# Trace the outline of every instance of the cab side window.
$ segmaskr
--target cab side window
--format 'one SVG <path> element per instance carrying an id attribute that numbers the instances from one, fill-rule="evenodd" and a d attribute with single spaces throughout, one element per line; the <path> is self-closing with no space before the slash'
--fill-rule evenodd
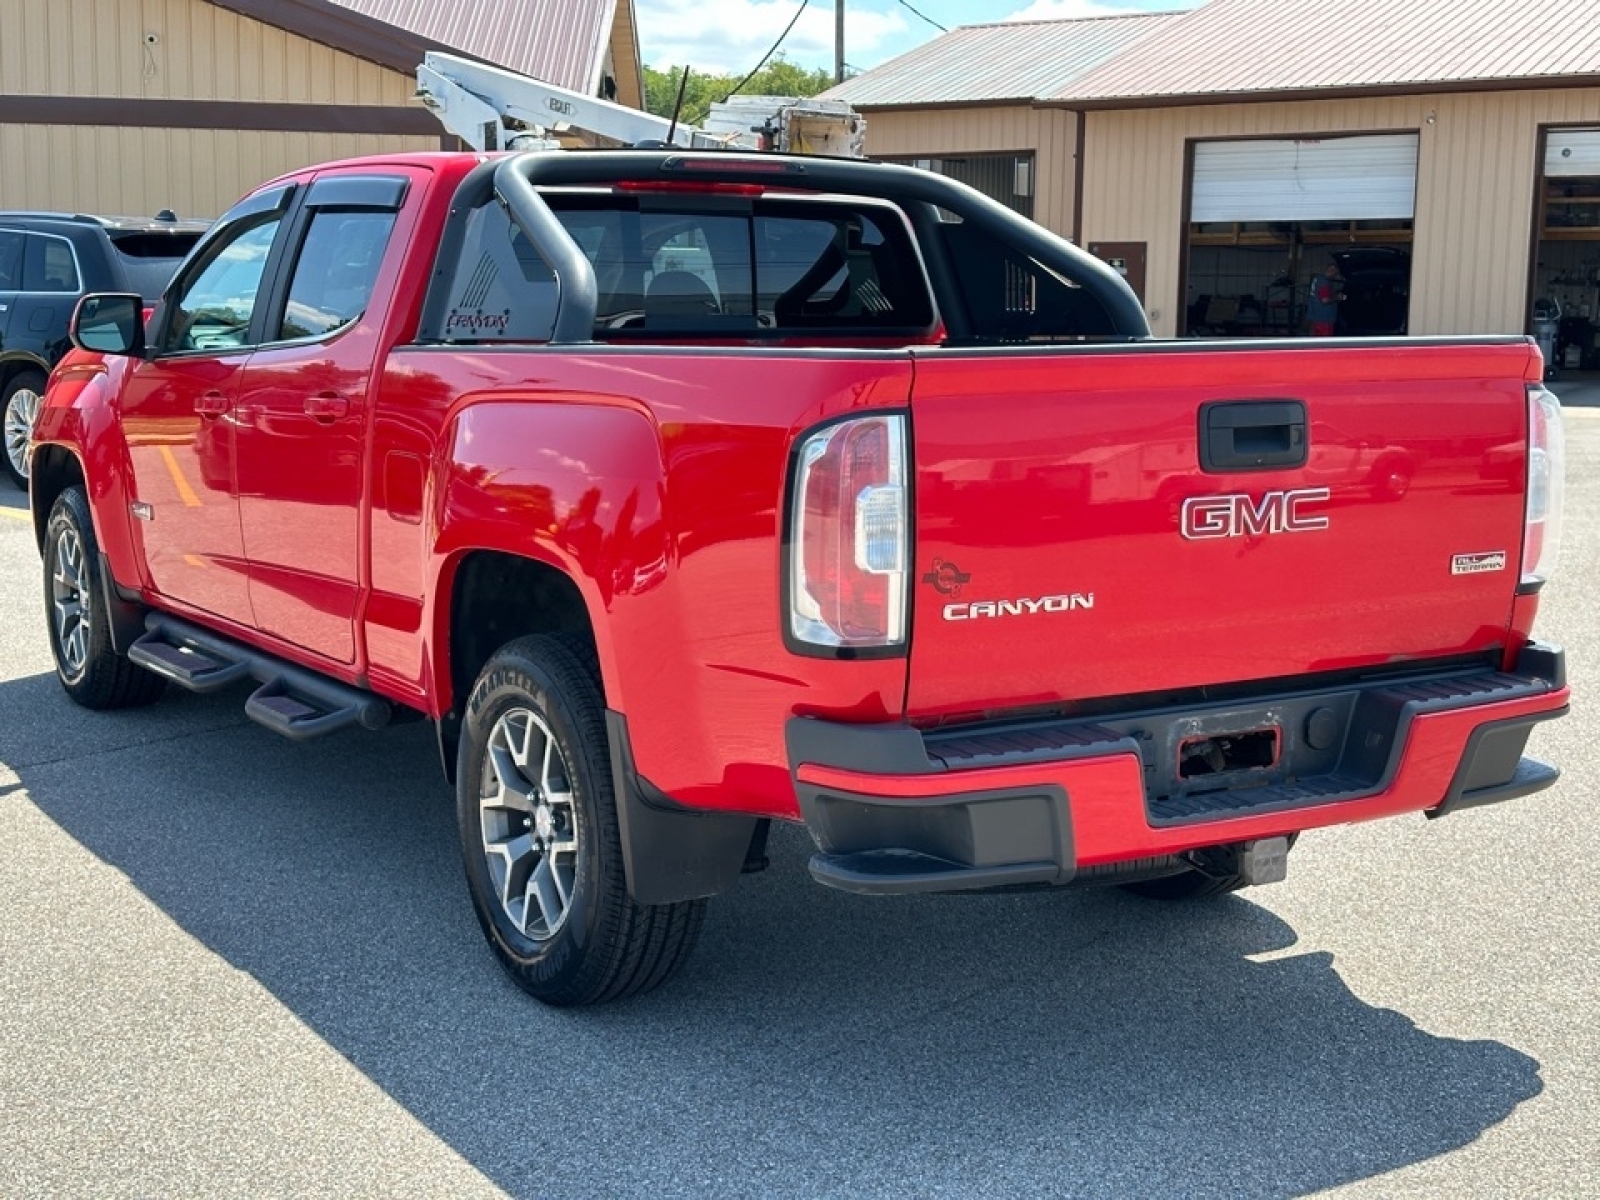
<path id="1" fill-rule="evenodd" d="M 284 310 L 275 330 L 269 330 L 268 341 L 326 337 L 354 323 L 365 313 L 396 218 L 394 211 L 356 211 L 321 208 L 315 209 L 293 271 Z"/>
<path id="2" fill-rule="evenodd" d="M 196 272 L 188 277 L 171 299 L 171 311 L 161 349 L 164 354 L 200 351 L 224 352 L 249 346 L 251 322 L 273 244 L 283 217 L 275 211 L 242 222 L 232 233 L 211 244 Z"/>

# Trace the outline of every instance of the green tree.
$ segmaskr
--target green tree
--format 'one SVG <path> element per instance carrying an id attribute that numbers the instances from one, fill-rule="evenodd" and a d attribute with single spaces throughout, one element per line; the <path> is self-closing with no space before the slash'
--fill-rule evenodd
<path id="1" fill-rule="evenodd" d="M 789 61 L 780 54 L 747 81 L 740 90 L 741 94 L 811 97 L 833 85 L 831 73 L 823 68 L 808 69 Z M 691 69 L 680 120 L 687 125 L 699 125 L 705 120 L 712 104 L 724 100 L 740 82 L 741 76 L 698 73 Z M 683 68 L 673 67 L 664 72 L 647 66 L 643 68 L 646 94 L 646 109 L 655 115 L 670 118 L 676 101 Z"/>

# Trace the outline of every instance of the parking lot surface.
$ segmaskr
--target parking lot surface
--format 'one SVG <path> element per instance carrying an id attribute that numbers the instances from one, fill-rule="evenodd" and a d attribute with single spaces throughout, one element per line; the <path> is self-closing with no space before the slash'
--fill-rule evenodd
<path id="1" fill-rule="evenodd" d="M 1564 571 L 1546 593 L 1539 633 L 1568 647 L 1575 713 L 1535 734 L 1532 749 L 1567 772 L 1556 789 L 1498 808 L 1309 833 L 1291 857 L 1288 882 L 1183 909 L 1105 891 L 887 900 L 842 896 L 809 881 L 801 835 L 776 836 L 773 867 L 714 903 L 695 959 L 667 990 L 607 1008 L 567 1013 L 540 1008 L 506 981 L 481 941 L 461 879 L 449 800 L 428 727 L 417 725 L 293 746 L 243 719 L 240 697 L 173 696 L 155 709 L 98 716 L 73 707 L 54 680 L 45 638 L 37 555 L 19 494 L 0 495 L 0 1196 L 984 1196 L 1593 1195 L 1600 1186 L 1600 833 L 1591 813 L 1600 785 L 1596 699 L 1600 690 L 1600 411 L 1574 388 Z"/>

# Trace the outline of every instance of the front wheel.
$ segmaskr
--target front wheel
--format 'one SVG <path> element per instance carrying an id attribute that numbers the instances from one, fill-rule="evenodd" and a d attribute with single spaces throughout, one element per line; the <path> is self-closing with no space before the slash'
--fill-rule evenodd
<path id="1" fill-rule="evenodd" d="M 30 471 L 31 448 L 30 444 L 33 428 L 39 413 L 46 381 L 41 373 L 29 371 L 14 377 L 0 393 L 0 410 L 3 414 L 4 457 L 0 464 L 8 478 L 19 488 L 27 490 Z"/>
<path id="2" fill-rule="evenodd" d="M 467 881 L 477 917 L 491 948 L 513 981 L 536 998 L 554 1006 L 578 1006 L 621 998 L 655 988 L 675 974 L 693 949 L 703 919 L 705 900 L 648 907 L 636 904 L 627 891 L 602 704 L 593 667 L 584 654 L 561 636 L 530 636 L 507 644 L 489 660 L 472 691 L 462 731 L 457 769 L 457 810 Z"/>
<path id="3" fill-rule="evenodd" d="M 82 487 L 65 488 L 51 509 L 44 546 L 44 588 L 51 647 L 59 679 L 70 697 L 84 707 L 101 710 L 145 705 L 161 698 L 166 682 L 117 653 L 111 639 L 109 617 L 99 581 L 98 547 L 88 505 Z"/>

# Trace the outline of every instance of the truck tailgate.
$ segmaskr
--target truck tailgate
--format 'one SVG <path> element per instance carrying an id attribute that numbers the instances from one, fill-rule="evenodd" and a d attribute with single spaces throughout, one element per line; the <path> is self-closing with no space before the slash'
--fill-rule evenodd
<path id="1" fill-rule="evenodd" d="M 1529 347 L 1518 339 L 1469 343 L 1222 345 L 917 351 L 912 410 L 916 547 L 908 715 L 925 720 L 1365 667 L 1491 650 L 1503 643 L 1511 616 L 1523 536 Z M 1293 465 L 1296 438 L 1304 440 L 1303 465 Z"/>

